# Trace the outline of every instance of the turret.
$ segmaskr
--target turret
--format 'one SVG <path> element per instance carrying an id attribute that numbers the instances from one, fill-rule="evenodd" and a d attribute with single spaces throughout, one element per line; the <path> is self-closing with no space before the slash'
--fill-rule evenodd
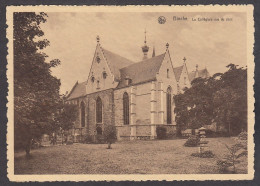
<path id="1" fill-rule="evenodd" d="M 144 55 L 143 57 L 143 61 L 144 60 L 148 58 L 147 56 L 149 49 L 148 45 L 147 47 L 146 34 L 146 29 L 144 33 L 145 33 L 145 35 L 144 46 L 142 46 L 142 50 Z"/>

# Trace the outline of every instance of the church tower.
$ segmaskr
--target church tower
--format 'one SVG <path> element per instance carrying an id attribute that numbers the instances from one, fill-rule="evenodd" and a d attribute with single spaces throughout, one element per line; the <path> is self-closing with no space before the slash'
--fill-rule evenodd
<path id="1" fill-rule="evenodd" d="M 146 29 L 144 33 L 145 33 L 144 47 L 143 45 L 142 49 L 143 53 L 144 54 L 143 59 L 144 60 L 148 58 L 147 56 L 149 49 L 148 45 L 147 47 L 146 34 Z"/>

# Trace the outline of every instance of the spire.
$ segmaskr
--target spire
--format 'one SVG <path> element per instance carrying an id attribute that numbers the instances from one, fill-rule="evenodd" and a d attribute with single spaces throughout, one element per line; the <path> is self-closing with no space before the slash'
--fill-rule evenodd
<path id="1" fill-rule="evenodd" d="M 146 28 L 144 34 L 145 32 L 145 39 L 144 42 L 146 46 L 146 41 L 147 43 L 146 38 L 146 32 L 147 34 L 146 30 Z"/>
<path id="2" fill-rule="evenodd" d="M 143 60 L 147 59 L 147 54 L 149 50 L 149 47 L 147 46 L 146 35 L 147 31 L 146 33 L 146 28 L 144 33 L 145 33 L 144 47 L 143 45 L 142 49 L 143 53 L 144 53 Z"/>
<path id="3" fill-rule="evenodd" d="M 152 57 L 155 57 L 155 47 L 153 45 L 153 50 Z"/>
<path id="4" fill-rule="evenodd" d="M 97 42 L 98 44 L 100 42 L 100 38 L 98 34 L 96 38 Z"/>
<path id="5" fill-rule="evenodd" d="M 198 64 L 196 64 L 196 65 L 195 78 L 199 77 L 198 68 Z"/>

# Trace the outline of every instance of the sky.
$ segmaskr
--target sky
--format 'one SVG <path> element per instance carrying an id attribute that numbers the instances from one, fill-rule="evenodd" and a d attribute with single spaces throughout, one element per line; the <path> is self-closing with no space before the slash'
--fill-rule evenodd
<path id="1" fill-rule="evenodd" d="M 246 14 L 234 12 L 219 13 L 169 12 L 130 12 L 93 12 L 89 13 L 83 12 L 48 12 L 47 22 L 42 24 L 41 28 L 44 32 L 46 38 L 50 41 L 50 45 L 43 51 L 49 56 L 48 60 L 57 59 L 61 59 L 61 65 L 53 70 L 53 75 L 61 79 L 61 94 L 71 90 L 73 86 L 77 81 L 81 82 L 86 81 L 88 76 L 97 43 L 96 40 L 98 34 L 100 38 L 100 43 L 103 48 L 136 62 L 141 61 L 143 56 L 141 48 L 144 43 L 144 31 L 147 30 L 147 44 L 150 48 L 148 55 L 151 58 L 153 46 L 157 55 L 164 53 L 166 49 L 166 43 L 169 43 L 169 49 L 174 68 L 175 67 L 182 65 L 184 56 L 189 72 L 194 70 L 197 63 L 200 69 L 206 67 L 211 75 L 218 72 L 222 72 L 226 71 L 226 67 L 230 62 L 242 66 L 246 66 L 247 61 L 247 45 Z M 198 21 L 199 18 L 232 18 L 232 21 Z M 173 21 L 173 16 L 183 17 L 187 17 L 188 21 Z M 158 16 L 164 16 L 166 20 L 165 24 L 158 24 Z M 192 19 L 197 19 L 197 21 L 192 21 Z"/>

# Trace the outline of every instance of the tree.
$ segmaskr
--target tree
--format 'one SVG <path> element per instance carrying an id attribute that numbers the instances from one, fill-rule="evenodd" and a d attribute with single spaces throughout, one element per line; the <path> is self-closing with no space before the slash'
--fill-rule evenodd
<path id="1" fill-rule="evenodd" d="M 54 120 L 53 113 L 57 112 L 57 110 L 60 100 L 59 92 L 60 80 L 51 75 L 51 68 L 60 64 L 59 59 L 52 60 L 50 63 L 46 62 L 47 55 L 40 51 L 49 45 L 49 41 L 45 39 L 41 40 L 40 39 L 44 34 L 39 25 L 46 22 L 47 14 L 43 13 L 25 12 L 17 12 L 13 14 L 14 26 L 14 108 L 14 132 L 15 148 L 24 148 L 28 156 L 30 154 L 31 140 L 40 138 L 43 133 L 47 133 L 53 129 Z"/>
<path id="2" fill-rule="evenodd" d="M 197 78 L 191 82 L 191 87 L 185 90 L 183 94 L 179 94 L 174 97 L 176 105 L 174 112 L 176 113 L 176 120 L 178 128 L 178 132 L 186 128 L 190 128 L 195 129 L 207 124 L 211 124 L 213 121 L 216 122 L 218 127 L 223 126 L 229 135 L 236 135 L 247 128 L 247 70 L 243 68 L 237 68 L 237 65 L 231 64 L 227 66 L 228 70 L 224 73 L 215 73 L 212 77 L 205 79 Z"/>
<path id="3" fill-rule="evenodd" d="M 247 70 L 243 68 L 237 68 L 236 65 L 231 64 L 227 66 L 229 70 L 221 76 L 220 82 L 222 87 L 213 94 L 214 113 L 213 111 L 214 118 L 220 125 L 224 126 L 229 135 L 238 135 L 242 131 L 247 130 Z"/>
<path id="4" fill-rule="evenodd" d="M 210 83 L 208 79 L 196 78 L 192 83 L 192 84 L 191 88 L 185 90 L 183 94 L 179 94 L 175 96 L 174 97 L 176 106 L 174 111 L 176 114 L 176 120 L 178 128 L 178 133 L 180 136 L 180 131 L 184 129 L 189 128 L 194 129 L 199 128 L 206 124 L 211 122 L 212 116 L 212 102 L 211 95 L 212 97 L 213 88 L 210 87 Z"/>
<path id="5" fill-rule="evenodd" d="M 108 144 L 108 149 L 111 149 L 111 144 L 115 142 L 117 138 L 116 134 L 116 130 L 115 126 L 111 125 L 106 125 L 104 129 L 104 139 Z"/>
<path id="6" fill-rule="evenodd" d="M 74 123 L 77 119 L 78 115 L 78 112 L 77 105 L 68 104 L 63 102 L 64 103 L 61 103 L 59 110 L 55 115 L 55 120 L 54 118 L 56 125 L 55 123 L 56 130 L 61 128 L 63 130 L 68 130 L 72 128 Z"/>

